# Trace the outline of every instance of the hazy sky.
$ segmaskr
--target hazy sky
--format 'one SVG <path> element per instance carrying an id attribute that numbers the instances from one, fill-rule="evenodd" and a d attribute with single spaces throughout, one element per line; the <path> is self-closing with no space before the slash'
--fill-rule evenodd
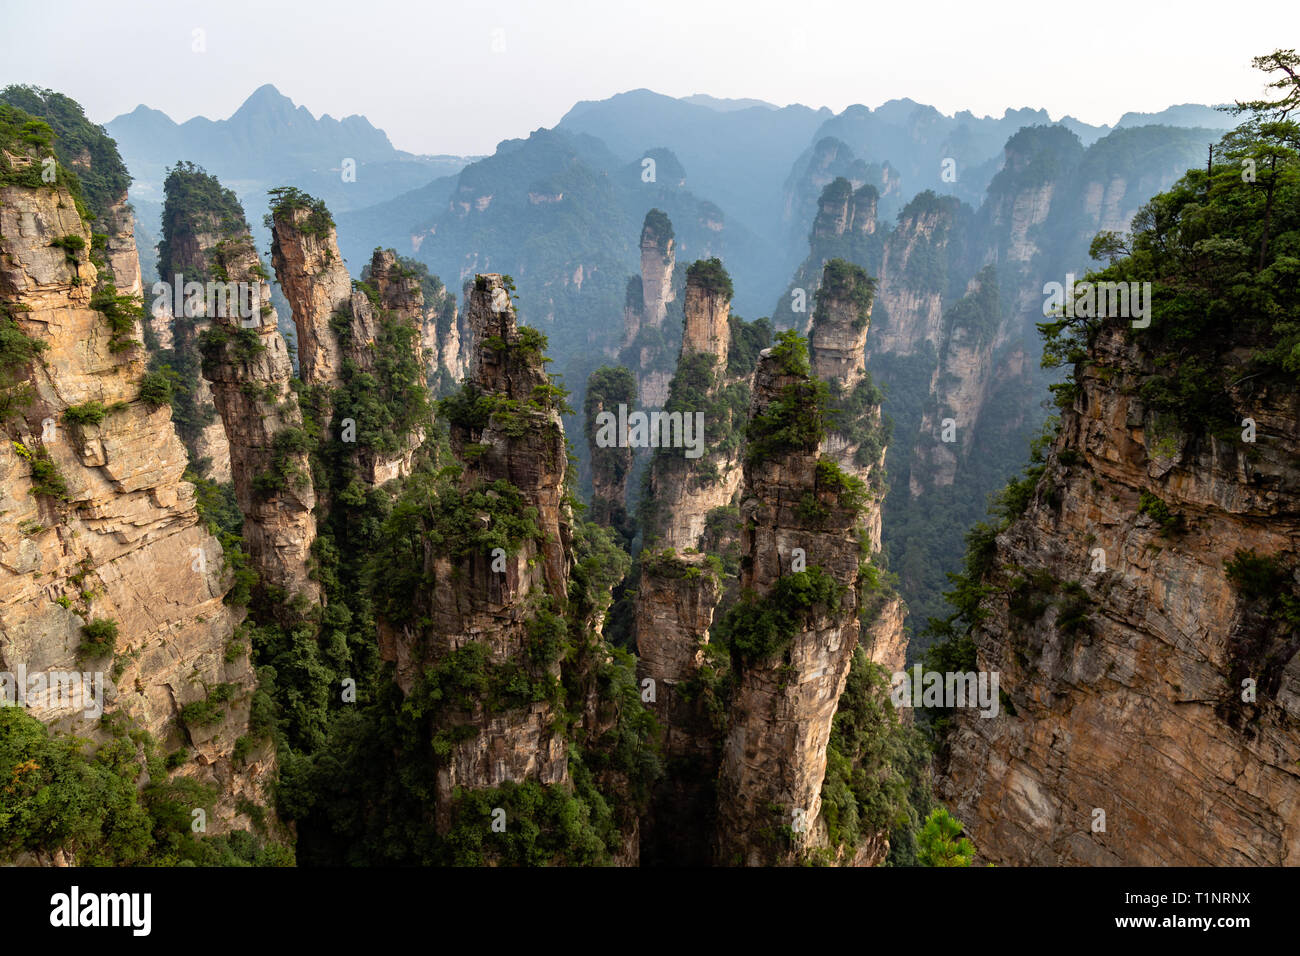
<path id="1" fill-rule="evenodd" d="M 144 103 L 182 121 L 194 115 L 225 118 L 257 87 L 268 82 L 317 115 L 364 114 L 400 148 L 423 153 L 488 153 L 502 140 L 555 124 L 574 102 L 643 87 L 677 97 L 697 93 L 841 108 L 907 96 L 950 113 L 961 109 L 1000 115 L 1006 107 L 1044 107 L 1056 118 L 1068 113 L 1091 123 L 1113 123 L 1127 110 L 1154 111 L 1181 102 L 1215 103 L 1260 93 L 1250 57 L 1300 42 L 1300 5 L 1292 0 L 1260 0 L 1244 4 L 1131 0 L 952 2 L 948 0 L 639 0 L 500 0 L 496 2 L 397 2 L 393 0 L 314 0 L 308 3 L 182 0 L 6 1 L 0 17 L 0 85 L 18 81 L 46 86 L 73 96 L 100 123 Z M 195 52 L 195 30 L 203 30 L 206 52 Z"/>

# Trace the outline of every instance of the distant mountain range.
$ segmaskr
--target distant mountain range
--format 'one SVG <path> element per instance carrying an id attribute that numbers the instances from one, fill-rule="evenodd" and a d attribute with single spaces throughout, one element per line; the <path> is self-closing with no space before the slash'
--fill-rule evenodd
<path id="1" fill-rule="evenodd" d="M 317 118 L 269 84 L 256 89 L 233 115 L 220 121 L 197 116 L 179 124 L 162 112 L 143 105 L 104 124 L 135 179 L 133 197 L 161 202 L 165 169 L 182 159 L 199 163 L 242 197 L 258 194 L 257 209 L 265 204 L 265 189 L 289 182 L 325 199 L 334 210 L 344 210 L 371 205 L 459 170 L 469 160 L 453 156 L 420 156 L 395 149 L 385 133 L 360 115 L 336 119 L 326 114 Z M 355 181 L 344 179 L 344 163 L 355 163 Z"/>
<path id="2" fill-rule="evenodd" d="M 627 278 L 638 271 L 640 222 L 652 207 L 665 211 L 676 229 L 678 263 L 719 255 L 735 281 L 734 309 L 750 319 L 768 314 L 807 255 L 808 230 L 822 188 L 838 175 L 879 190 L 878 217 L 887 225 L 918 192 L 948 194 L 977 209 L 1004 162 L 1004 145 L 1024 127 L 1061 125 L 1088 147 L 1124 128 L 1158 125 L 1191 128 L 1208 143 L 1232 125 L 1229 117 L 1206 106 L 1185 103 L 1157 113 L 1126 113 L 1113 129 L 1065 117 L 1055 124 L 1045 110 L 1009 109 L 997 118 L 961 112 L 951 116 L 909 99 L 892 100 L 874 109 L 856 105 L 841 111 L 696 95 L 678 99 L 642 89 L 575 104 L 554 128 L 503 141 L 488 157 L 419 156 L 395 149 L 386 134 L 361 116 L 318 118 L 269 85 L 258 88 L 228 120 L 197 118 L 179 123 L 145 105 L 106 124 L 132 174 L 147 277 L 166 167 L 182 159 L 197 162 L 238 193 L 261 249 L 270 246 L 262 221 L 268 188 L 291 184 L 325 200 L 338 222 L 340 248 L 355 275 L 377 245 L 423 260 L 455 293 L 476 270 L 510 273 L 519 285 L 525 319 L 550 334 L 556 366 L 575 388 L 618 345 Z M 355 182 L 343 175 L 346 160 L 355 162 Z"/>

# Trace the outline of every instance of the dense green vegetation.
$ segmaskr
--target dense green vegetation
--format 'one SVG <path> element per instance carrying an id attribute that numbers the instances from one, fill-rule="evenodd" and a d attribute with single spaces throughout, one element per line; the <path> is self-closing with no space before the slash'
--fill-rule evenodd
<path id="1" fill-rule="evenodd" d="M 36 189 L 47 188 L 66 188 L 72 196 L 79 215 L 86 223 L 94 218 L 94 214 L 86 205 L 79 177 L 63 162 L 54 162 L 55 175 L 52 182 L 47 182 L 44 162 L 55 150 L 55 133 L 50 124 L 6 102 L 0 96 L 0 148 L 0 186 L 13 185 Z M 12 162 L 4 155 L 4 150 L 17 157 L 31 157 L 32 161 L 24 164 Z"/>
<path id="2" fill-rule="evenodd" d="M 729 316 L 730 335 L 726 373 L 729 378 L 745 378 L 751 375 L 757 364 L 759 354 L 771 345 L 774 333 L 770 319 L 761 318 L 753 322 L 747 322 L 734 313 Z"/>
<path id="3" fill-rule="evenodd" d="M 68 497 L 68 485 L 63 475 L 45 447 L 38 447 L 33 451 L 21 442 L 13 441 L 11 445 L 18 455 L 30 465 L 31 494 L 50 498 L 60 501 L 66 501 Z"/>
<path id="4" fill-rule="evenodd" d="M 889 698 L 889 675 L 873 663 L 860 647 L 856 648 L 846 684 L 838 704 L 827 749 L 826 775 L 822 787 L 822 813 L 827 825 L 830 847 L 844 846 L 851 851 L 865 838 L 884 830 L 890 834 L 891 850 L 890 863 L 913 866 L 914 832 L 932 805 L 929 776 L 929 750 L 921 731 L 903 722 Z"/>
<path id="5" fill-rule="evenodd" d="M 814 616 L 834 614 L 839 610 L 843 599 L 843 586 L 819 567 L 813 566 L 806 570 L 782 576 L 768 593 L 761 596 L 752 593 L 744 594 L 716 626 L 712 639 L 731 650 L 733 662 L 738 667 L 764 660 L 784 650 L 795 637 L 809 626 Z"/>
<path id="6" fill-rule="evenodd" d="M 829 300 L 849 300 L 856 310 L 855 329 L 865 328 L 869 320 L 876 284 L 875 280 L 867 275 L 866 271 L 860 266 L 840 258 L 833 258 L 825 264 L 822 281 L 816 293 L 816 310 L 814 314 L 814 327 L 818 318 L 828 306 Z"/>
<path id="7" fill-rule="evenodd" d="M 97 747 L 75 737 L 53 734 L 46 726 L 17 707 L 0 707 L 0 855 L 7 859 L 24 852 L 47 855 L 64 849 L 83 866 L 128 865 L 292 865 L 292 853 L 278 844 L 241 831 L 220 837 L 197 837 L 191 829 L 193 809 L 202 808 L 212 812 L 217 795 L 214 789 L 185 778 L 170 779 L 160 748 L 146 732 L 131 729 L 122 717 L 105 717 L 100 723 L 113 737 Z"/>
<path id="8" fill-rule="evenodd" d="M 38 118 L 49 126 L 55 136 L 52 143 L 40 144 L 51 147 L 60 165 L 76 171 L 88 209 L 95 218 L 102 218 L 112 205 L 125 199 L 131 178 L 117 150 L 116 144 L 103 128 L 89 121 L 79 103 L 60 93 L 31 86 L 11 85 L 0 92 L 0 101 Z"/>
<path id="9" fill-rule="evenodd" d="M 940 807 L 932 812 L 917 836 L 917 861 L 919 865 L 933 867 L 970 867 L 976 850 L 970 840 L 963 836 L 963 825 L 945 809 Z"/>
<path id="10" fill-rule="evenodd" d="M 335 422 L 350 418 L 356 423 L 356 445 L 382 453 L 395 453 L 410 433 L 430 420 L 432 413 L 424 368 L 415 355 L 420 333 L 418 328 L 394 316 L 386 316 L 380 319 L 373 346 L 371 368 L 363 369 L 351 358 L 344 358 L 342 373 L 343 385 L 334 394 Z"/>
<path id="11" fill-rule="evenodd" d="M 697 260 L 688 267 L 686 275 L 688 285 L 696 285 L 708 294 L 730 300 L 734 294 L 734 288 L 730 277 L 720 259 L 715 257 L 707 260 Z"/>
<path id="12" fill-rule="evenodd" d="M 83 639 L 80 648 L 81 652 L 92 658 L 105 656 L 112 653 L 115 648 L 118 635 L 118 625 L 116 621 L 104 618 L 97 618 L 91 620 L 81 627 L 81 631 Z"/>
<path id="13" fill-rule="evenodd" d="M 1108 257 L 1110 265 L 1086 277 L 1090 281 L 1152 282 L 1150 328 L 1130 329 L 1127 334 L 1156 370 L 1139 385 L 1145 406 L 1176 421 L 1184 432 L 1201 441 L 1239 429 L 1242 412 L 1234 406 L 1270 384 L 1293 387 L 1300 369 L 1300 213 L 1300 126 L 1285 107 L 1261 102 L 1248 109 L 1249 118 L 1213 148 L 1210 168 L 1191 169 L 1167 191 L 1150 199 L 1135 218 L 1133 235 L 1127 242 L 1105 232 L 1092 244 L 1095 258 Z M 1067 405 L 1078 392 L 1078 375 L 1092 363 L 1088 350 L 1105 326 L 1128 326 L 1129 319 L 1061 316 L 1040 326 L 1046 338 L 1044 365 L 1071 367 L 1071 374 L 1057 401 Z M 1246 364 L 1221 362 L 1227 352 L 1248 349 Z M 1248 182 L 1246 169 L 1259 171 Z"/>
<path id="14" fill-rule="evenodd" d="M 784 454 L 796 451 L 812 453 L 826 432 L 829 391 L 827 383 L 809 378 L 810 372 L 806 340 L 794 330 L 788 330 L 777 335 L 777 343 L 773 348 L 773 356 L 781 365 L 782 373 L 798 379 L 783 386 L 778 396 L 750 420 L 745 433 L 745 464 L 750 467 Z"/>
<path id="15" fill-rule="evenodd" d="M 115 286 L 111 283 L 104 283 L 97 289 L 90 302 L 90 307 L 103 315 L 110 328 L 109 349 L 113 352 L 119 352 L 142 346 L 141 342 L 129 337 L 144 316 L 140 300 L 132 296 L 118 294 Z"/>
<path id="16" fill-rule="evenodd" d="M 323 199 L 315 198 L 294 187 L 285 186 L 274 188 L 268 191 L 271 211 L 267 214 L 265 223 L 268 229 L 275 223 L 290 223 L 292 212 L 304 209 L 307 213 L 294 227 L 305 236 L 323 239 L 335 228 L 335 223 Z"/>
<path id="17" fill-rule="evenodd" d="M 173 283 L 176 273 L 183 274 L 185 281 L 203 281 L 215 277 L 210 267 L 205 269 L 198 263 L 183 263 L 180 254 L 182 246 L 196 240 L 195 231 L 210 231 L 225 238 L 243 235 L 248 229 L 243 209 L 233 191 L 222 186 L 215 176 L 210 175 L 201 167 L 189 162 L 179 162 L 169 169 L 164 185 L 165 200 L 161 239 L 158 246 L 159 279 Z"/>
<path id="18" fill-rule="evenodd" d="M 0 303 L 0 426 L 18 416 L 31 402 L 35 395 L 28 369 L 48 346 L 42 341 L 26 334 L 18 325 L 14 318 L 18 307 L 8 303 Z"/>
<path id="19" fill-rule="evenodd" d="M 675 239 L 674 231 L 670 220 L 667 214 L 658 208 L 652 208 L 647 213 L 643 222 L 642 236 L 648 229 L 655 235 L 657 242 L 656 247 L 664 257 L 664 261 L 667 262 L 669 242 Z"/>

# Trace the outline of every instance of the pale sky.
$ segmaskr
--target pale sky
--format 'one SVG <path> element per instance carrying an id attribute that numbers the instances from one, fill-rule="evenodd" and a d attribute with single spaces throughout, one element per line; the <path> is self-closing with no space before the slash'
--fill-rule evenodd
<path id="1" fill-rule="evenodd" d="M 364 114 L 401 149 L 423 153 L 484 154 L 499 142 L 557 122 L 575 102 L 644 87 L 675 97 L 700 93 L 833 108 L 911 97 L 950 114 L 961 109 L 1000 116 L 1006 107 L 1046 108 L 1055 119 L 1067 113 L 1094 124 L 1112 124 L 1127 110 L 1150 112 L 1183 102 L 1216 103 L 1259 95 L 1262 85 L 1249 65 L 1252 56 L 1300 44 L 1300 2 L 1263 0 L 1236 5 L 1202 1 L 1103 0 L 1065 5 L 1050 0 L 995 2 L 939 0 L 639 0 L 499 0 L 492 2 L 317 0 L 300 4 L 238 0 L 67 0 L 6 3 L 0 17 L 0 86 L 19 81 L 50 87 L 76 98 L 99 123 L 146 103 L 180 122 L 195 115 L 227 118 L 256 87 L 268 82 L 317 115 Z M 195 30 L 204 30 L 205 52 L 195 52 Z"/>

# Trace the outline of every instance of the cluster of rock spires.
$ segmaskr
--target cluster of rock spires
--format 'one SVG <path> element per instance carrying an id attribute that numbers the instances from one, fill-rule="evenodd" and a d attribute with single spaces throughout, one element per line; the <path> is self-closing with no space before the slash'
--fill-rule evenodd
<path id="1" fill-rule="evenodd" d="M 889 844 L 878 833 L 854 846 L 833 845 L 820 808 L 828 741 L 859 638 L 879 665 L 901 668 L 905 643 L 902 602 L 888 587 L 870 595 L 871 614 L 858 604 L 861 555 L 879 552 L 884 445 L 878 396 L 864 367 L 874 283 L 860 270 L 838 260 L 826 266 L 829 276 L 813 317 L 808 359 L 800 342 L 759 350 L 771 342 L 770 325 L 732 318 L 730 282 L 717 259 L 689 267 L 681 294 L 683 330 L 678 365 L 664 396 L 637 366 L 623 380 L 602 368 L 588 382 L 587 424 L 593 464 L 593 503 L 606 515 L 625 505 L 632 451 L 596 443 L 594 417 L 623 401 L 635 374 L 642 410 L 662 405 L 667 413 L 707 410 L 702 454 L 692 459 L 680 448 L 656 448 L 646 463 L 640 510 L 642 545 L 631 612 L 641 685 L 654 687 L 653 709 L 663 725 L 663 754 L 674 772 L 659 781 L 642 825 L 642 857 L 648 863 L 786 864 L 810 859 L 867 866 L 882 860 Z M 711 637 L 725 611 L 791 601 L 783 589 L 809 569 L 836 597 L 808 608 L 782 649 L 748 657 L 733 646 L 713 647 Z M 826 404 L 844 412 L 798 445 L 758 456 L 753 437 L 769 415 L 793 413 L 789 395 L 799 393 L 798 414 L 817 418 L 817 383 L 824 383 Z M 648 215 L 643 235 L 641 288 L 664 288 L 663 248 L 655 240 L 672 226 Z M 861 500 L 839 501 L 834 476 L 861 481 Z M 653 298 L 647 293 L 644 313 L 629 307 L 627 341 L 639 334 Z M 873 217 L 857 227 L 870 236 Z"/>
<path id="2" fill-rule="evenodd" d="M 120 297 L 143 294 L 125 194 L 97 212 L 98 242 L 71 186 L 0 179 L 0 319 L 37 344 L 15 391 L 1 378 L 0 672 L 105 671 L 104 712 L 191 756 L 168 772 L 215 787 L 211 834 L 266 826 L 278 741 L 252 718 L 265 630 L 311 646 L 310 681 L 362 668 L 331 637 L 356 615 L 384 666 L 367 719 L 414 730 L 413 742 L 366 738 L 377 759 L 408 761 L 374 788 L 413 786 L 439 861 L 878 865 L 889 851 L 889 825 L 850 826 L 832 781 L 888 771 L 834 740 L 841 718 L 862 704 L 861 675 L 904 668 L 906 606 L 880 574 L 887 427 L 871 372 L 926 362 L 931 385 L 911 422 L 907 496 L 922 500 L 978 457 L 980 429 L 1014 431 L 1022 410 L 990 425 L 988 407 L 1033 390 L 1026 330 L 1041 306 L 1029 277 L 1072 256 L 1083 231 L 1122 226 L 1140 190 L 1099 172 L 1046 131 L 1015 137 L 981 211 L 928 194 L 907 205 L 893 230 L 877 229 L 878 172 L 858 163 L 824 185 L 808 257 L 792 283 L 810 309 L 807 340 L 731 314 L 731 281 L 716 258 L 680 268 L 671 222 L 653 209 L 642 226 L 640 274 L 629 286 L 623 366 L 592 375 L 584 408 L 591 451 L 594 525 L 575 514 L 561 391 L 545 370 L 544 337 L 518 322 L 508 276 L 475 275 L 458 310 L 443 288 L 389 250 L 378 250 L 354 283 L 324 205 L 292 189 L 274 194 L 271 262 L 294 315 L 297 375 L 242 208 L 200 169 L 177 167 L 166 206 L 161 274 L 253 290 L 252 315 L 200 305 L 176 316 L 169 300 L 147 316 Z M 1101 333 L 1027 510 L 985 545 L 986 615 L 972 628 L 978 670 L 1000 672 L 1004 714 L 996 721 L 959 711 L 945 740 L 939 789 L 988 860 L 1001 864 L 1295 864 L 1300 663 L 1293 635 L 1278 634 L 1227 570 L 1240 554 L 1291 555 L 1296 540 L 1300 409 L 1294 391 L 1254 391 L 1248 407 L 1266 441 L 1250 454 L 1222 439 L 1189 443 L 1139 398 L 1151 361 L 1114 327 Z M 596 418 L 624 407 L 706 418 L 701 453 L 597 442 Z M 531 801 L 581 829 L 582 852 L 547 844 L 524 857 L 492 842 L 500 806 L 516 814 Z M 201 490 L 230 481 L 255 579 L 251 611 L 230 600 L 242 552 L 200 515 L 187 464 Z M 403 559 L 367 579 L 335 530 L 363 514 Z M 35 696 L 27 712 L 55 728 L 106 742 L 114 731 L 53 696 Z M 188 371 L 174 420 L 146 364 L 149 350 Z M 6 172 L 38 164 L 40 150 L 4 145 Z M 115 622 L 116 647 L 88 644 L 95 622 Z M 819 145 L 813 175 L 840 168 L 830 141 Z M 76 862 L 69 854 L 33 851 L 18 862 Z M 339 565 L 367 595 L 344 602 Z M 790 296 L 777 324 L 805 325 Z M 1235 694 L 1241 679 L 1258 679 L 1259 700 Z M 949 418 L 957 441 L 925 441 Z M 1168 534 L 1172 514 L 1191 518 L 1178 537 Z M 449 395 L 434 416 L 425 389 Z"/>
<path id="3" fill-rule="evenodd" d="M 291 191 L 274 196 L 272 264 L 294 314 L 299 381 L 241 208 L 202 170 L 178 167 L 170 186 L 161 270 L 168 281 L 232 284 L 248 296 L 133 317 L 135 335 L 149 322 L 156 351 L 201 374 L 187 385 L 191 448 L 180 444 L 164 401 L 139 397 L 146 351 L 138 342 L 122 347 L 112 319 L 91 307 L 97 266 L 50 239 L 91 233 L 60 190 L 5 187 L 4 291 L 20 329 L 49 344 L 50 359 L 30 365 L 36 397 L 3 450 L 6 500 L 20 517 L 5 541 L 4 664 L 72 668 L 81 626 L 101 614 L 118 622 L 120 659 L 105 700 L 170 746 L 183 738 L 197 758 L 177 772 L 217 783 L 220 794 L 214 832 L 248 825 L 252 806 L 263 807 L 276 764 L 270 739 L 245 744 L 256 677 L 237 629 L 246 611 L 225 602 L 233 566 L 195 511 L 193 486 L 180 478 L 189 460 L 203 466 L 209 481 L 229 478 L 243 520 L 242 539 L 255 574 L 253 604 L 259 627 L 302 628 L 331 600 L 318 575 L 314 542 L 341 489 L 323 475 L 313 447 L 332 440 L 365 486 L 402 488 L 431 436 L 428 424 L 404 422 L 396 448 L 342 437 L 354 383 L 378 377 L 385 336 L 397 327 L 427 379 L 466 366 L 444 449 L 429 449 L 436 461 L 459 461 L 454 493 L 439 508 L 483 499 L 485 530 L 508 514 L 532 528 L 507 548 L 423 548 L 422 586 L 408 598 L 419 614 L 379 623 L 378 646 L 401 693 L 415 701 L 432 675 L 479 647 L 489 674 L 523 672 L 534 691 L 472 694 L 440 710 L 430 730 L 438 746 L 432 823 L 441 835 L 456 827 L 460 794 L 532 781 L 565 790 L 589 786 L 571 775 L 574 740 L 585 740 L 583 778 L 626 797 L 637 785 L 625 770 L 601 769 L 600 747 L 628 718 L 627 705 L 612 706 L 600 629 L 610 594 L 574 578 L 579 556 L 566 480 L 567 456 L 558 395 L 544 369 L 541 337 L 517 324 L 507 278 L 483 274 L 470 288 L 463 323 L 467 348 L 434 339 L 451 364 L 430 361 L 422 282 L 389 252 L 377 250 L 360 285 L 347 276 L 328 213 L 311 198 Z M 827 738 L 858 636 L 859 537 L 872 526 L 825 485 L 820 433 L 797 450 L 743 467 L 740 441 L 707 458 L 718 478 L 694 484 L 664 456 L 655 457 L 651 482 L 670 519 L 661 533 L 684 553 L 673 561 L 702 572 L 671 583 L 646 564 L 640 603 L 686 602 L 661 615 L 662 632 L 642 634 L 642 672 L 661 688 L 664 755 L 695 754 L 713 777 L 700 789 L 674 777 L 679 802 L 644 816 L 666 833 L 674 810 L 710 798 L 700 847 L 709 858 L 750 862 L 795 861 L 827 840 L 817 812 Z M 743 507 L 743 519 L 718 536 L 747 556 L 747 570 L 730 589 L 760 602 L 790 569 L 753 556 L 805 547 L 834 580 L 836 600 L 809 608 L 805 630 L 790 640 L 795 664 L 759 657 L 739 668 L 723 736 L 714 730 L 699 701 L 676 695 L 698 665 L 725 577 L 697 548 L 705 535 L 708 511 Z M 682 364 L 703 371 L 703 399 L 728 406 L 722 425 L 738 433 L 744 416 L 763 416 L 793 382 L 811 383 L 810 368 L 771 350 L 736 363 L 729 283 L 716 260 L 692 271 L 683 290 Z M 851 390 L 862 377 L 860 330 L 844 335 L 830 299 L 816 355 L 818 373 Z M 642 304 L 649 327 L 662 326 L 672 301 L 672 239 L 670 234 L 646 243 L 658 276 Z M 641 857 L 640 815 L 620 806 L 609 861 L 634 864 Z M 128 289 L 142 289 L 129 264 L 129 213 L 122 211 L 104 265 Z M 792 846 L 771 840 L 768 805 L 776 800 L 809 816 Z M 225 687 L 223 720 L 188 727 L 179 715 L 187 703 L 209 700 L 211 686 Z M 66 483 L 64 494 L 31 493 L 39 473 L 24 460 L 49 456 Z M 93 400 L 108 409 L 100 421 L 37 425 Z M 540 630 L 565 619 L 570 642 L 536 658 Z M 621 472 L 600 500 L 624 500 L 631 460 L 622 449 Z M 827 502 L 828 515 L 796 515 L 808 494 Z M 77 717 L 37 708 L 32 713 L 71 728 Z M 828 437 L 826 447 L 848 462 L 855 448 Z M 627 388 L 608 399 L 636 401 Z"/>

